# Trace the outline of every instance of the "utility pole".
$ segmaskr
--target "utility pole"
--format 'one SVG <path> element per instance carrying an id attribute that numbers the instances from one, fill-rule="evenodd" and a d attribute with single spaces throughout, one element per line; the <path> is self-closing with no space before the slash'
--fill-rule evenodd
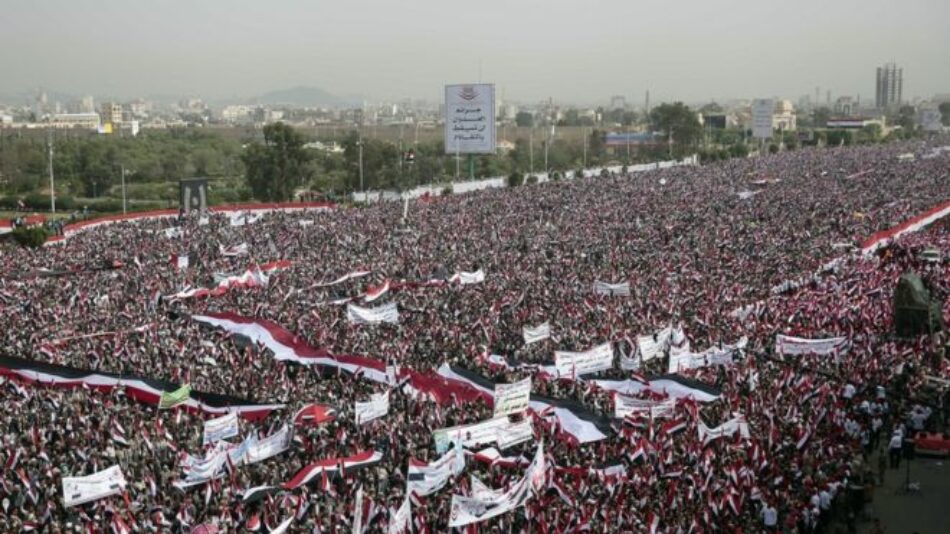
<path id="1" fill-rule="evenodd" d="M 127 214 L 127 201 L 126 182 L 125 177 L 126 179 L 126 170 L 123 164 L 121 167 L 121 180 L 123 200 L 123 214 Z"/>
<path id="2" fill-rule="evenodd" d="M 358 130 L 358 155 L 359 169 L 360 191 L 365 194 L 364 183 L 363 158 L 363 145 L 361 133 L 361 127 Z M 364 201 L 366 200 L 364 197 Z"/>
<path id="3" fill-rule="evenodd" d="M 533 153 L 533 125 L 529 131 L 529 165 L 530 169 L 529 173 L 532 175 L 534 174 Z"/>
<path id="4" fill-rule="evenodd" d="M 582 129 L 584 137 L 583 152 L 583 168 L 586 169 L 587 167 L 587 159 L 588 139 L 587 128 Z"/>
<path id="5" fill-rule="evenodd" d="M 53 165 L 53 141 L 52 130 L 50 121 L 52 120 L 50 116 L 48 119 L 48 168 L 50 183 L 50 190 L 51 210 L 52 214 L 56 212 L 55 195 L 55 185 Z"/>

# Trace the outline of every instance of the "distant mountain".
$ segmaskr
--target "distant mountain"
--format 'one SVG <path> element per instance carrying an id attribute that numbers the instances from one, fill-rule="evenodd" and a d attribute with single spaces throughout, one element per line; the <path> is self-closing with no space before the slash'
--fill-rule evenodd
<path id="1" fill-rule="evenodd" d="M 349 104 L 350 100 L 339 97 L 319 88 L 302 86 L 289 89 L 272 91 L 259 96 L 255 100 L 260 104 L 279 105 L 284 104 L 305 107 L 337 107 Z"/>

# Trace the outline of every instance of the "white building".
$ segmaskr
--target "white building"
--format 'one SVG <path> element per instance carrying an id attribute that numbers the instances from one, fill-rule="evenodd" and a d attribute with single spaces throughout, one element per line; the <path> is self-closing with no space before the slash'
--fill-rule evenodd
<path id="1" fill-rule="evenodd" d="M 50 127 L 63 129 L 74 128 L 80 128 L 84 129 L 97 130 L 100 125 L 100 116 L 96 113 L 67 113 L 63 114 L 55 114 L 50 117 Z"/>

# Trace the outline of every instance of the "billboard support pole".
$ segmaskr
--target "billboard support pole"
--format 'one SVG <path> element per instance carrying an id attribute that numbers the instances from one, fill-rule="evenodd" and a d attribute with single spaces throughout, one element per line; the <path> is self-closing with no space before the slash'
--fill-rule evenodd
<path id="1" fill-rule="evenodd" d="M 474 155 L 469 153 L 468 158 L 469 174 L 469 178 L 470 180 L 474 180 L 474 172 L 475 164 Z"/>

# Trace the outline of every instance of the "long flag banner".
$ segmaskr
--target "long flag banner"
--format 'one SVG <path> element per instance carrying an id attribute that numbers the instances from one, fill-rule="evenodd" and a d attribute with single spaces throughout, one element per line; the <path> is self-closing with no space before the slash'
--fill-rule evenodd
<path id="1" fill-rule="evenodd" d="M 388 323 L 395 324 L 399 322 L 399 313 L 396 303 L 392 302 L 387 304 L 372 308 L 363 307 L 352 304 L 347 304 L 347 318 L 349 322 L 356 324 L 376 325 L 383 323 Z"/>
<path id="2" fill-rule="evenodd" d="M 69 388 L 84 387 L 109 392 L 116 388 L 123 388 L 129 397 L 147 404 L 158 405 L 164 393 L 179 391 L 181 386 L 163 381 L 134 376 L 93 371 L 7 356 L 0 356 L 0 375 L 15 377 L 27 383 L 37 385 Z M 283 404 L 259 404 L 237 397 L 200 392 L 191 390 L 187 398 L 182 399 L 180 406 L 210 414 L 236 413 L 246 420 L 256 420 L 264 418 L 273 410 L 283 408 Z"/>
<path id="3" fill-rule="evenodd" d="M 494 393 L 494 417 L 512 414 L 516 414 L 521 412 L 528 408 L 531 389 L 531 378 L 529 377 L 512 384 L 499 383 L 495 384 Z"/>
<path id="4" fill-rule="evenodd" d="M 524 326 L 522 330 L 525 344 L 528 345 L 550 338 L 551 331 L 549 322 L 545 322 L 535 327 Z"/>
<path id="5" fill-rule="evenodd" d="M 280 261 L 270 262 L 260 266 L 253 265 L 239 275 L 215 274 L 215 280 L 216 286 L 212 288 L 198 288 L 188 289 L 166 296 L 169 300 L 183 300 L 193 298 L 220 297 L 232 289 L 260 287 L 266 287 L 270 281 L 270 275 L 277 271 L 290 267 L 291 263 L 285 259 Z"/>
<path id="6" fill-rule="evenodd" d="M 468 497 L 460 495 L 453 495 L 451 504 L 450 527 L 461 527 L 469 524 L 481 522 L 506 513 L 525 504 L 529 498 L 542 492 L 546 486 L 546 474 L 547 468 L 542 443 L 539 443 L 533 460 L 527 469 L 522 479 L 512 485 L 503 492 L 492 490 L 479 492 L 474 496 Z"/>
<path id="7" fill-rule="evenodd" d="M 720 398 L 721 393 L 719 389 L 696 380 L 690 379 L 674 374 L 667 374 L 651 377 L 646 383 L 636 380 L 592 380 L 594 384 L 602 389 L 633 396 L 645 391 L 665 394 L 673 398 L 693 399 L 699 402 L 712 402 Z"/>
<path id="8" fill-rule="evenodd" d="M 238 435 L 239 431 L 237 414 L 232 413 L 223 416 L 205 421 L 203 431 L 203 445 L 205 445 L 230 438 Z"/>
<path id="9" fill-rule="evenodd" d="M 388 414 L 390 403 L 390 396 L 389 391 L 383 393 L 373 394 L 370 401 L 366 402 L 355 402 L 355 416 L 357 425 L 362 425 L 368 422 L 384 416 Z"/>
<path id="10" fill-rule="evenodd" d="M 593 284 L 593 292 L 598 295 L 611 296 L 630 296 L 630 287 L 628 282 L 625 282 L 613 284 L 598 281 Z"/>
<path id="11" fill-rule="evenodd" d="M 84 477 L 62 477 L 62 484 L 64 504 L 67 507 L 75 506 L 107 497 L 120 494 L 125 490 L 127 483 L 120 467 L 116 465 L 109 468 Z"/>
<path id="12" fill-rule="evenodd" d="M 419 497 L 427 496 L 435 493 L 442 489 L 451 477 L 456 477 L 464 471 L 465 465 L 465 458 L 463 448 L 459 446 L 454 446 L 441 457 L 431 463 L 427 463 L 414 459 L 410 459 L 407 475 L 407 491 Z"/>
<path id="13" fill-rule="evenodd" d="M 159 400 L 159 409 L 169 409 L 185 403 L 190 398 L 191 390 L 191 385 L 185 384 L 172 391 L 162 391 Z"/>
<path id="14" fill-rule="evenodd" d="M 369 275 L 372 271 L 364 271 L 360 270 L 348 273 L 334 280 L 327 282 L 321 282 L 313 285 L 312 288 L 327 287 L 339 284 L 352 279 L 363 277 Z"/>
<path id="15" fill-rule="evenodd" d="M 315 365 L 337 369 L 351 374 L 359 372 L 368 379 L 380 383 L 388 384 L 385 362 L 360 356 L 346 355 L 333 355 L 325 349 L 315 349 L 291 332 L 271 321 L 245 317 L 231 313 L 210 313 L 203 315 L 192 315 L 193 320 L 248 338 L 254 343 L 262 344 L 273 353 L 275 359 L 282 361 L 292 361 L 304 365 Z"/>
<path id="16" fill-rule="evenodd" d="M 384 456 L 380 453 L 372 450 L 368 450 L 345 458 L 331 458 L 312 463 L 303 468 L 289 481 L 283 485 L 284 489 L 292 490 L 305 485 L 315 477 L 325 472 L 330 473 L 338 473 L 342 468 L 344 474 L 374 465 L 380 462 Z"/>
<path id="17" fill-rule="evenodd" d="M 808 339 L 782 335 L 778 334 L 775 341 L 775 347 L 776 353 L 783 355 L 821 355 L 838 354 L 846 350 L 848 346 L 847 338 L 842 337 L 838 337 L 819 339 Z"/>
<path id="18" fill-rule="evenodd" d="M 611 369 L 613 365 L 613 352 L 611 344 L 608 342 L 583 352 L 555 351 L 555 365 L 558 376 L 575 377 Z"/>
<path id="19" fill-rule="evenodd" d="M 529 401 L 529 409 L 537 415 L 553 414 L 563 432 L 579 443 L 587 443 L 605 439 L 611 431 L 610 422 L 608 418 L 596 415 L 580 403 L 565 399 L 558 399 L 532 394 Z M 466 386 L 468 390 L 477 392 L 484 396 L 488 401 L 493 402 L 494 389 L 495 383 L 489 379 L 477 373 L 458 367 L 443 364 L 438 370 L 438 374 L 450 382 L 454 382 Z"/>

